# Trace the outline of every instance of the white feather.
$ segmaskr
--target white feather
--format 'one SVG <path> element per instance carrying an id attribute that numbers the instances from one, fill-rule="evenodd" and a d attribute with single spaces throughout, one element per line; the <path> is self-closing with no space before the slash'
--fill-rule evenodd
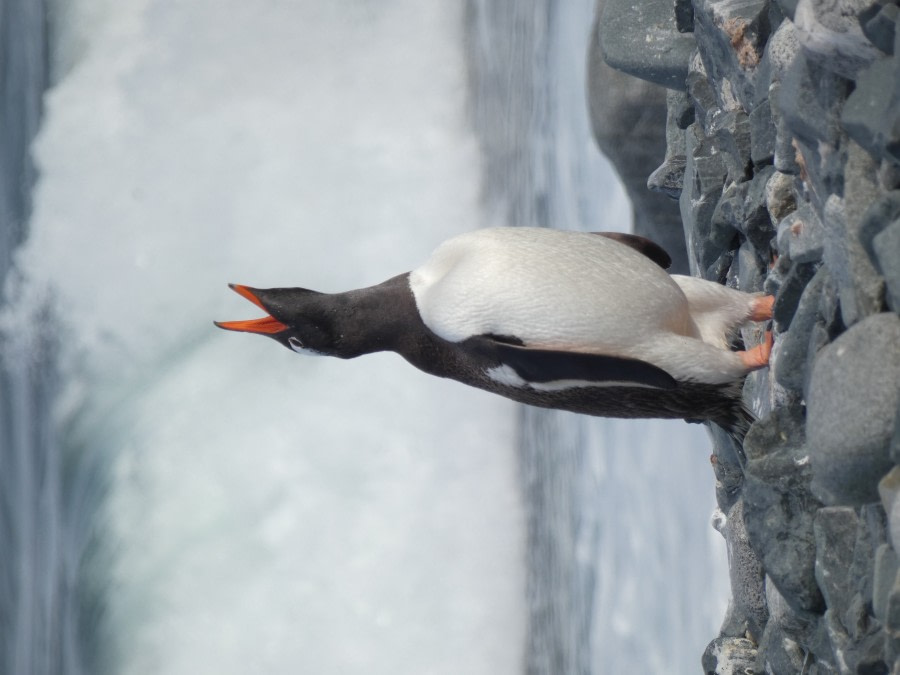
<path id="1" fill-rule="evenodd" d="M 609 354 L 640 359 L 661 367 L 677 379 L 716 382 L 732 381 L 746 371 L 737 355 L 725 349 L 726 333 L 749 316 L 752 296 L 713 283 L 687 277 L 672 277 L 646 256 L 618 242 L 595 234 L 534 228 L 490 228 L 463 234 L 440 244 L 427 263 L 410 273 L 410 286 L 423 322 L 440 337 L 455 342 L 480 334 L 517 337 L 530 347 Z"/>

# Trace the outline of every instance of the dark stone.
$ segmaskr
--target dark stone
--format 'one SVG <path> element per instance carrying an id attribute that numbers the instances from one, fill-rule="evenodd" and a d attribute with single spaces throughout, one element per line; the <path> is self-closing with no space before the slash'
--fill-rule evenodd
<path id="1" fill-rule="evenodd" d="M 799 0 L 776 0 L 777 3 L 784 15 L 785 16 L 793 21 L 795 11 L 798 4 Z"/>
<path id="2" fill-rule="evenodd" d="M 709 643 L 702 657 L 702 667 L 705 675 L 715 675 L 733 673 L 753 673 L 757 654 L 757 649 L 753 642 L 745 638 L 733 637 L 720 637 Z"/>
<path id="3" fill-rule="evenodd" d="M 861 71 L 856 81 L 856 87 L 845 103 L 841 116 L 841 124 L 851 138 L 873 155 L 900 164 L 900 87 L 898 66 L 896 59 L 882 58 Z"/>
<path id="4" fill-rule="evenodd" d="M 681 33 L 692 33 L 694 29 L 694 12 L 692 0 L 675 0 L 674 8 L 675 12 L 675 21 L 676 29 Z"/>
<path id="5" fill-rule="evenodd" d="M 812 488 L 818 498 L 830 505 L 852 505 L 878 501 L 877 482 L 893 466 L 887 450 L 893 433 L 894 416 L 900 401 L 897 383 L 900 379 L 900 318 L 893 314 L 881 313 L 870 317 L 853 326 L 820 352 L 816 361 L 809 387 L 807 428 L 809 436 L 808 448 L 814 478 Z"/>
<path id="6" fill-rule="evenodd" d="M 717 505 L 722 512 L 727 514 L 738 498 L 743 479 L 742 463 L 743 459 L 743 451 L 739 443 L 728 433 L 715 425 L 707 425 L 712 442 L 714 453 L 711 460 L 716 478 L 716 491 Z"/>
<path id="7" fill-rule="evenodd" d="M 770 271 L 764 282 L 764 290 L 767 295 L 776 295 L 790 269 L 792 263 L 788 256 L 780 256 L 776 261 L 774 266 Z"/>
<path id="8" fill-rule="evenodd" d="M 707 269 L 703 274 L 703 278 L 724 285 L 727 283 L 734 258 L 734 250 L 727 250 L 720 253 L 718 257 Z"/>
<path id="9" fill-rule="evenodd" d="M 819 308 L 820 298 L 828 276 L 828 270 L 824 266 L 819 269 L 803 291 L 789 330 L 781 335 L 778 342 L 777 354 L 773 364 L 774 376 L 777 382 L 786 388 L 798 391 L 804 390 L 811 371 L 815 352 L 810 347 L 811 338 L 813 327 L 822 319 Z"/>
<path id="10" fill-rule="evenodd" d="M 743 233 L 761 255 L 768 256 L 771 250 L 770 244 L 775 232 L 767 206 L 766 184 L 775 172 L 775 166 L 765 166 L 753 176 L 747 189 L 747 194 L 744 211 L 744 217 L 741 227 Z"/>
<path id="11" fill-rule="evenodd" d="M 808 263 L 799 263 L 795 262 L 779 288 L 773 308 L 773 317 L 777 329 L 782 332 L 788 330 L 798 306 L 803 291 L 816 272 L 816 264 Z"/>
<path id="12" fill-rule="evenodd" d="M 765 99 L 752 110 L 749 117 L 751 140 L 751 160 L 754 166 L 758 167 L 773 162 L 776 142 L 776 131 L 771 112 L 769 100 Z"/>
<path id="13" fill-rule="evenodd" d="M 736 256 L 738 271 L 738 279 L 737 288 L 746 292 L 756 292 L 762 290 L 768 263 L 760 256 L 749 242 L 745 241 L 741 245 Z"/>
<path id="14" fill-rule="evenodd" d="M 823 598 L 815 580 L 815 543 L 813 533 L 813 519 L 820 504 L 809 491 L 810 471 L 803 439 L 803 415 L 799 407 L 781 407 L 752 425 L 745 440 L 745 449 L 748 459 L 745 469 L 744 500 L 744 515 L 751 546 L 760 558 L 768 575 L 792 609 L 801 612 L 817 612 L 824 608 Z"/>
<path id="15" fill-rule="evenodd" d="M 711 218 L 721 194 L 723 182 L 727 171 L 721 156 L 711 139 L 704 137 L 696 122 L 686 133 L 687 143 L 687 158 L 684 185 L 680 199 L 681 214 L 688 246 L 688 254 L 692 273 L 698 274 L 707 270 L 723 253 L 721 247 L 715 245 L 709 240 Z"/>
<path id="16" fill-rule="evenodd" d="M 728 169 L 728 181 L 741 182 L 747 180 L 750 176 L 751 130 L 749 116 L 741 110 L 729 110 L 721 114 L 714 122 L 714 135 L 720 151 L 724 153 L 725 162 Z"/>
<path id="17" fill-rule="evenodd" d="M 885 661 L 886 636 L 882 631 L 873 630 L 861 638 L 849 651 L 849 660 L 854 672 L 860 675 L 888 675 L 892 670 Z"/>
<path id="18" fill-rule="evenodd" d="M 671 272 L 684 274 L 689 272 L 686 249 L 678 204 L 666 196 L 647 190 L 647 177 L 663 159 L 666 136 L 667 98 L 664 88 L 611 69 L 602 59 L 599 44 L 599 22 L 595 20 L 589 45 L 587 86 L 590 119 L 594 136 L 599 148 L 614 166 L 629 196 L 633 210 L 634 232 L 651 239 L 664 248 L 672 258 Z"/>
<path id="19" fill-rule="evenodd" d="M 723 192 L 718 202 L 711 218 L 709 239 L 717 246 L 723 249 L 730 248 L 738 232 L 738 228 L 743 224 L 746 195 L 749 187 L 749 183 L 730 183 Z"/>
<path id="20" fill-rule="evenodd" d="M 805 660 L 805 649 L 780 626 L 773 621 L 769 621 L 759 645 L 757 663 L 753 672 L 766 673 L 802 673 Z"/>
<path id="21" fill-rule="evenodd" d="M 636 4 L 628 0 L 606 0 L 599 23 L 599 38 L 604 60 L 613 68 L 641 79 L 674 89 L 684 89 L 690 58 L 696 46 L 693 34 L 678 32 L 671 0 L 646 0 Z"/>
<path id="22" fill-rule="evenodd" d="M 696 121 L 700 123 L 704 135 L 711 135 L 715 118 L 721 113 L 714 89 L 704 72 L 698 71 L 691 71 L 686 79 L 687 91 L 695 111 Z"/>
<path id="23" fill-rule="evenodd" d="M 890 2 L 872 4 L 871 8 L 878 11 L 870 16 L 872 10 L 860 15 L 860 20 L 864 34 L 872 44 L 886 54 L 893 55 L 897 21 L 900 17 L 900 7 Z"/>
<path id="24" fill-rule="evenodd" d="M 679 129 L 684 130 L 688 128 L 695 120 L 695 109 L 692 101 L 686 91 L 667 90 L 666 95 L 666 99 L 669 116 Z"/>
<path id="25" fill-rule="evenodd" d="M 825 507 L 818 510 L 814 520 L 814 533 L 816 545 L 815 578 L 828 606 L 839 609 L 848 607 L 855 590 L 853 580 L 847 577 L 853 559 L 854 545 L 857 537 L 858 519 L 855 510 L 850 507 Z"/>

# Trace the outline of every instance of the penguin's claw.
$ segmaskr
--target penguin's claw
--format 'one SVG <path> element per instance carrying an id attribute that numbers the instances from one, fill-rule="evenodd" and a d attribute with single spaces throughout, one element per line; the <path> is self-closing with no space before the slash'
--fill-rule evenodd
<path id="1" fill-rule="evenodd" d="M 754 370 L 762 368 L 768 365 L 773 345 L 773 336 L 772 331 L 766 331 L 763 342 L 749 350 L 738 352 L 742 362 L 748 370 Z"/>

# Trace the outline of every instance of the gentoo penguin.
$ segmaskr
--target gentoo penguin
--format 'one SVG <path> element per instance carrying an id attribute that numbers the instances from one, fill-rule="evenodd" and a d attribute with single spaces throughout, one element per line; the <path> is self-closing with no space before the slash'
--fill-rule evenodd
<path id="1" fill-rule="evenodd" d="M 617 233 L 587 233 L 534 228 L 494 228 L 471 231 L 442 243 L 423 266 L 374 286 L 330 295 L 302 288 L 260 289 L 231 284 L 232 288 L 268 314 L 260 319 L 215 323 L 223 329 L 267 335 L 296 352 L 351 358 L 376 351 L 394 351 L 423 371 L 503 395 L 518 402 L 600 416 L 681 418 L 712 421 L 738 434 L 751 419 L 740 401 L 740 381 L 749 371 L 766 366 L 771 348 L 771 332 L 763 344 L 744 351 L 730 351 L 727 342 L 737 327 L 747 322 L 771 319 L 774 297 L 740 292 L 710 281 L 666 273 L 670 257 L 659 247 L 645 238 Z"/>

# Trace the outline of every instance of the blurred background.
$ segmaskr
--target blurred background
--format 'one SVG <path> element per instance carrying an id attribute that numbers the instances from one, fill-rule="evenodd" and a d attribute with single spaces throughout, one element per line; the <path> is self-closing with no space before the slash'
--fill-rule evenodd
<path id="1" fill-rule="evenodd" d="M 211 320 L 250 317 L 254 309 L 226 288 L 226 282 L 339 291 L 375 283 L 418 266 L 441 240 L 476 227 L 510 225 L 628 231 L 633 207 L 592 137 L 585 88 L 594 1 L 404 0 L 4 0 L 0 8 L 3 125 L 0 131 L 0 276 L 4 284 L 0 326 L 0 672 L 16 674 L 347 673 L 696 673 L 703 647 L 716 634 L 728 597 L 725 545 L 709 525 L 715 491 L 705 430 L 679 422 L 603 420 L 529 408 L 418 372 L 393 354 L 350 360 L 301 358 L 267 340 L 215 330 Z"/>

